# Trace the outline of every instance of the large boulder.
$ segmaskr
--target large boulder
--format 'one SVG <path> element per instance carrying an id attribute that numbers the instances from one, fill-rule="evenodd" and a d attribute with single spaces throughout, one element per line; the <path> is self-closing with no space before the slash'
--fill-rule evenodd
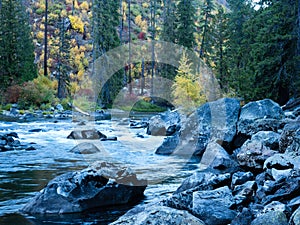
<path id="1" fill-rule="evenodd" d="M 181 154 L 187 150 L 197 155 L 202 155 L 207 146 L 210 141 L 214 141 L 220 144 L 225 147 L 228 147 L 233 140 L 236 134 L 236 127 L 238 119 L 240 108 L 240 103 L 237 99 L 229 98 L 225 98 L 212 102 L 206 103 L 201 106 L 193 113 L 189 116 L 183 124 L 180 133 L 180 138 Z"/>
<path id="2" fill-rule="evenodd" d="M 269 99 L 251 102 L 242 107 L 241 112 L 239 119 L 238 126 L 238 134 L 243 135 L 251 136 L 259 131 L 272 131 L 277 132 L 279 128 L 281 128 L 282 123 L 281 119 L 285 116 L 284 115 L 283 111 L 279 105 L 273 101 Z"/>
<path id="3" fill-rule="evenodd" d="M 31 214 L 56 214 L 81 212 L 93 208 L 126 204 L 137 201 L 143 198 L 143 193 L 146 187 L 146 181 L 137 179 L 136 175 L 129 168 L 120 168 L 108 163 L 98 163 L 90 167 L 78 172 L 69 172 L 59 176 L 50 181 L 47 186 L 32 199 L 22 210 L 23 212 Z"/>
<path id="4" fill-rule="evenodd" d="M 193 198 L 192 213 L 205 222 L 205 224 L 221 225 L 228 224 L 235 218 L 237 213 L 230 209 L 235 203 L 231 192 L 229 188 L 226 186 L 214 190 L 208 191 L 198 191 L 193 193 Z"/>
<path id="5" fill-rule="evenodd" d="M 99 131 L 95 129 L 91 129 L 89 130 L 77 130 L 73 131 L 69 134 L 67 138 L 70 139 L 88 139 L 92 140 L 97 139 L 106 138 L 108 137 Z"/>
<path id="6" fill-rule="evenodd" d="M 258 217 L 250 223 L 252 224 L 250 225 L 288 225 L 288 222 L 286 216 L 283 212 L 279 211 L 271 211 Z"/>
<path id="7" fill-rule="evenodd" d="M 153 207 L 144 208 L 135 213 L 134 212 L 130 212 L 126 214 L 110 225 L 171 225 L 169 224 L 176 225 L 181 225 L 185 224 L 192 225 L 205 225 L 204 222 L 199 219 L 188 212 L 187 211 L 179 210 L 163 206 L 151 206 Z"/>
<path id="8" fill-rule="evenodd" d="M 181 123 L 180 114 L 176 111 L 167 111 L 169 112 L 162 113 L 155 116 L 151 117 L 148 123 L 149 123 L 147 131 L 147 134 L 155 136 L 169 136 L 173 134 L 181 128 L 180 121 Z"/>

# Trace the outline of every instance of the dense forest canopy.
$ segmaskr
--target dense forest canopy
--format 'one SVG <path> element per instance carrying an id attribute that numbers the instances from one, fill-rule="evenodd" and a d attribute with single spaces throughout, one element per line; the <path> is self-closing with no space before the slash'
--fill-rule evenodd
<path id="1" fill-rule="evenodd" d="M 130 44 L 136 40 L 172 42 L 195 52 L 200 60 L 210 67 L 218 81 L 223 96 L 238 97 L 247 101 L 270 98 L 284 105 L 290 98 L 299 96 L 300 86 L 300 0 L 258 0 L 254 1 L 244 0 L 143 0 L 67 0 L 63 2 L 56 0 L 0 0 L 0 74 L 2 103 L 19 103 L 24 107 L 34 104 L 38 106 L 52 104 L 59 99 L 71 98 L 74 94 L 91 95 L 95 94 L 91 88 L 94 84 L 91 78 L 95 70 L 93 64 L 98 57 L 121 45 L 129 45 L 128 62 L 104 84 L 102 84 L 98 102 L 103 106 L 109 106 L 124 86 L 128 86 L 128 96 L 153 94 L 153 76 L 164 77 L 173 81 L 173 101 L 182 102 L 181 96 L 201 96 L 201 85 L 195 77 L 201 74 L 188 75 L 169 65 L 155 62 L 155 46 L 152 46 L 152 60 L 139 63 L 132 63 L 130 58 Z M 175 88 L 182 86 L 183 81 L 188 82 L 195 92 L 187 95 Z M 181 68 L 186 68 L 190 61 L 182 55 L 177 58 Z M 106 70 L 107 65 L 102 64 L 100 70 Z M 185 87 L 181 91 L 186 92 Z"/>

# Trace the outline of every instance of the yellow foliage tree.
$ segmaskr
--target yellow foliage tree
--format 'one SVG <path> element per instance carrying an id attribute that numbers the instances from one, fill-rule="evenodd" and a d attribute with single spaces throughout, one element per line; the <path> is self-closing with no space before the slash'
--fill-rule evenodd
<path id="1" fill-rule="evenodd" d="M 83 1 L 80 6 L 81 9 L 83 10 L 87 10 L 88 12 L 89 8 L 89 3 L 87 1 Z"/>
<path id="2" fill-rule="evenodd" d="M 69 15 L 69 20 L 70 18 L 71 25 L 74 30 L 78 30 L 81 33 L 85 32 L 84 31 L 84 24 L 82 20 L 77 16 Z"/>
<path id="3" fill-rule="evenodd" d="M 191 69 L 192 65 L 187 56 L 185 51 L 180 60 L 180 64 L 175 78 L 175 82 L 172 88 L 173 89 L 172 93 L 174 98 L 174 102 L 176 106 L 180 108 L 184 113 L 189 113 L 193 111 L 197 107 L 202 104 L 206 102 L 206 98 L 203 92 L 203 88 L 199 81 L 199 76 L 195 75 Z"/>

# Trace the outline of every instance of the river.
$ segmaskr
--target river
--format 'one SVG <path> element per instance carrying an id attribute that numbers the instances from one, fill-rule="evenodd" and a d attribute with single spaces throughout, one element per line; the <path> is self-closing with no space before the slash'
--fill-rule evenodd
<path id="1" fill-rule="evenodd" d="M 88 122 L 82 127 L 70 120 L 50 121 L 41 121 L 25 123 L 11 122 L 0 122 L 0 134 L 7 133 L 13 131 L 18 133 L 21 143 L 27 143 L 34 142 L 37 150 L 31 151 L 20 150 L 16 151 L 0 152 L 0 225 L 37 225 L 78 224 L 85 225 L 108 224 L 116 219 L 127 211 L 131 206 L 106 208 L 107 209 L 97 209 L 84 213 L 65 215 L 54 215 L 40 216 L 24 215 L 20 213 L 20 209 L 39 191 L 52 179 L 57 176 L 68 171 L 76 171 L 84 168 L 96 161 L 105 161 L 131 168 L 137 173 L 139 178 L 147 179 L 149 184 L 145 192 L 145 197 L 140 204 L 143 204 L 155 201 L 160 197 L 169 195 L 178 188 L 183 179 L 190 175 L 193 171 L 197 169 L 197 160 L 180 156 L 162 156 L 154 154 L 155 150 L 163 141 L 163 137 L 155 137 L 147 135 L 145 129 L 130 129 L 127 123 L 122 122 L 118 119 L 113 119 L 109 121 Z M 73 129 L 88 129 L 94 128 L 102 132 L 108 136 L 114 136 L 118 137 L 118 141 L 109 141 L 101 142 L 98 140 L 92 141 L 101 151 L 100 153 L 87 155 L 80 155 L 69 151 L 80 142 L 66 138 Z M 40 129 L 40 132 L 29 132 L 33 129 Z"/>

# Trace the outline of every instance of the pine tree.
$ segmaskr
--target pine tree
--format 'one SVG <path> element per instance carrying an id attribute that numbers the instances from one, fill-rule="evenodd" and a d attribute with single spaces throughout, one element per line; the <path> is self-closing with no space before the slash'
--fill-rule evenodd
<path id="1" fill-rule="evenodd" d="M 201 9 L 201 13 L 200 14 L 202 18 L 200 19 L 199 24 L 200 22 L 201 35 L 201 39 L 200 50 L 199 54 L 201 58 L 203 58 L 210 54 L 212 51 L 212 43 L 210 42 L 213 42 L 212 38 L 213 34 L 213 20 L 215 16 L 214 15 L 215 6 L 214 1 L 210 0 L 204 0 L 202 4 L 200 5 Z"/>
<path id="2" fill-rule="evenodd" d="M 220 86 L 223 92 L 228 92 L 228 87 L 227 83 L 226 74 L 227 69 L 226 64 L 224 53 L 226 46 L 226 28 L 227 22 L 226 13 L 225 15 L 226 10 L 224 6 L 220 5 L 219 5 L 215 8 L 217 8 L 217 12 L 213 19 L 212 23 L 213 25 L 213 34 L 211 39 L 215 41 L 210 44 L 214 47 L 210 49 L 214 50 L 210 53 L 209 62 L 213 70 L 216 75 L 216 77 L 219 81 Z"/>
<path id="3" fill-rule="evenodd" d="M 160 39 L 163 41 L 172 43 L 176 43 L 176 32 L 175 34 L 176 26 L 176 18 L 175 14 L 176 6 L 173 0 L 164 0 L 163 3 L 163 15 L 162 30 L 160 35 Z M 171 80 L 175 80 L 174 79 L 176 75 L 176 69 L 171 65 L 162 64 L 161 66 L 160 64 L 160 74 L 161 76 Z M 177 56 L 175 55 L 171 55 L 173 56 L 168 56 L 166 57 L 171 57 L 173 58 Z"/>
<path id="4" fill-rule="evenodd" d="M 176 36 L 175 34 L 176 39 L 176 43 L 190 49 L 192 49 L 195 43 L 194 33 L 195 31 L 195 18 L 194 18 L 196 10 L 195 9 L 193 0 L 180 0 L 177 6 L 176 13 Z"/>
<path id="5" fill-rule="evenodd" d="M 297 52 L 294 50 L 297 49 L 297 35 L 295 31 L 295 26 L 298 14 L 297 4 L 296 0 L 290 0 L 274 1 L 268 1 L 268 6 L 259 9 L 255 18 L 254 17 L 252 25 L 256 31 L 255 41 L 251 46 L 251 54 L 253 58 L 251 65 L 255 72 L 255 82 L 256 86 L 255 91 L 255 98 L 261 98 L 266 97 L 274 99 L 281 104 L 285 104 L 291 96 L 300 87 L 296 84 L 299 79 L 299 73 L 297 77 Z"/>
<path id="6" fill-rule="evenodd" d="M 28 16 L 25 10 L 24 6 L 20 0 L 2 0 L 2 5 L 0 9 L 0 78 L 1 88 L 4 89 L 11 85 L 15 84 L 19 84 L 32 79 L 36 77 L 37 73 L 36 70 L 36 66 L 34 63 L 34 47 L 31 36 Z"/>
<path id="7" fill-rule="evenodd" d="M 245 28 L 245 24 L 253 18 L 255 10 L 249 5 L 247 0 L 228 0 L 229 6 L 231 11 L 228 15 L 228 24 L 226 30 L 226 36 L 228 40 L 225 47 L 225 52 L 224 52 L 227 71 L 226 72 L 226 79 L 228 83 L 229 88 L 234 90 L 237 96 L 243 98 L 247 101 L 254 99 L 253 87 L 254 83 L 253 70 L 247 66 L 249 61 L 251 61 L 250 55 L 252 38 L 250 36 L 246 36 Z M 255 35 L 255 31 L 253 31 L 251 36 Z M 250 31 L 247 33 L 251 35 Z M 227 85 L 226 83 L 223 85 Z"/>

